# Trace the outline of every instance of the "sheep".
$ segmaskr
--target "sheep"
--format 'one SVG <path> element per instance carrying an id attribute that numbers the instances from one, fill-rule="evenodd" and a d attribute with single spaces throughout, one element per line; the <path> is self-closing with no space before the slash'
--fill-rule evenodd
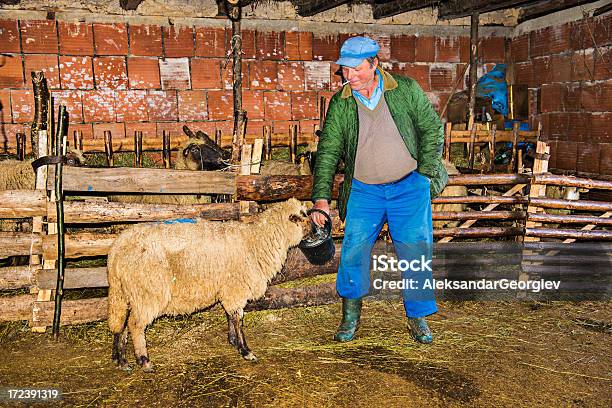
<path id="1" fill-rule="evenodd" d="M 467 205 L 463 204 L 432 204 L 432 211 L 435 212 L 447 211 L 458 212 L 465 211 Z M 467 196 L 467 188 L 464 186 L 448 186 L 440 193 L 439 197 L 463 196 Z M 459 221 L 442 220 L 437 221 L 433 221 L 433 227 L 437 229 L 448 227 L 455 227 L 459 225 Z M 457 169 L 451 162 L 444 160 L 444 166 L 449 175 L 457 175 L 461 173 Z"/>
<path id="2" fill-rule="evenodd" d="M 237 221 L 217 222 L 200 220 L 187 222 L 138 224 L 122 232 L 116 239 L 109 252 L 107 265 L 109 286 L 108 303 L 108 325 L 114 336 L 112 357 L 119 367 L 128 368 L 125 352 L 129 333 L 132 338 L 137 363 L 146 371 L 154 370 L 146 349 L 145 328 L 159 316 L 191 313 L 218 303 L 224 308 L 228 322 L 228 340 L 246 360 L 257 360 L 248 347 L 242 329 L 243 310 L 249 300 L 255 300 L 263 296 L 271 279 L 280 271 L 286 259 L 288 249 L 297 245 L 310 230 L 311 225 L 303 205 L 294 197 L 259 214 L 249 224 Z"/>

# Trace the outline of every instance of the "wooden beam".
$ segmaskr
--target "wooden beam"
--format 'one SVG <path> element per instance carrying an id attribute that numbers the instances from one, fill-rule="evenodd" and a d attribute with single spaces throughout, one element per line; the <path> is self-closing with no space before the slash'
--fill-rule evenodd
<path id="1" fill-rule="evenodd" d="M 297 14 L 303 17 L 307 17 L 315 15 L 322 12 L 339 6 L 350 2 L 350 0 L 311 0 L 300 3 L 297 7 Z"/>
<path id="2" fill-rule="evenodd" d="M 42 242 L 41 235 L 37 233 L 7 232 L 0 232 L 0 258 L 6 257 L 23 255 L 38 254 L 42 254 Z"/>
<path id="3" fill-rule="evenodd" d="M 379 19 L 396 15 L 406 12 L 416 10 L 427 7 L 432 7 L 437 4 L 440 0 L 395 0 L 393 1 L 388 1 L 381 4 L 376 3 L 373 7 L 373 16 L 375 19 Z"/>
<path id="4" fill-rule="evenodd" d="M 136 10 L 143 0 L 120 0 L 120 6 L 125 10 Z"/>
<path id="5" fill-rule="evenodd" d="M 456 0 L 451 0 L 441 3 L 438 9 L 438 19 L 452 19 L 470 16 L 475 11 L 481 14 L 492 11 L 505 9 L 514 7 L 528 3 L 533 3 L 533 0 L 504 0 L 496 2 L 492 2 L 488 0 L 474 0 L 470 1 Z"/>
<path id="6" fill-rule="evenodd" d="M 18 266 L 16 267 L 6 267 L 0 268 L 0 290 L 10 290 L 30 287 L 33 281 L 34 271 L 37 266 L 29 267 L 31 266 Z"/>
<path id="7" fill-rule="evenodd" d="M 0 321 L 9 321 L 30 320 L 32 316 L 32 307 L 36 296 L 27 294 L 28 295 L 8 296 L 0 296 Z"/>
<path id="8" fill-rule="evenodd" d="M 612 10 L 612 2 L 608 4 L 593 10 L 593 17 L 595 17 Z"/>
<path id="9" fill-rule="evenodd" d="M 46 215 L 46 210 L 47 204 L 45 190 L 5 190 L 0 192 L 0 218 L 21 218 L 38 216 L 42 216 Z"/>
<path id="10" fill-rule="evenodd" d="M 533 4 L 526 5 L 520 9 L 518 19 L 517 21 L 519 24 L 525 21 L 536 18 L 559 11 L 585 4 L 594 2 L 594 0 L 558 0 L 554 1 L 539 1 Z"/>

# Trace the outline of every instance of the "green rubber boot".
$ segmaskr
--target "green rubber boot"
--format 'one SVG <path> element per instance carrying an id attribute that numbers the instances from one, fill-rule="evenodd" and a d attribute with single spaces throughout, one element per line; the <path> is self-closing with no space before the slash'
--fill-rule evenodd
<path id="1" fill-rule="evenodd" d="M 362 298 L 352 299 L 343 298 L 343 303 L 342 308 L 343 314 L 342 321 L 335 334 L 334 340 L 344 342 L 352 341 L 359 326 L 362 304 Z"/>

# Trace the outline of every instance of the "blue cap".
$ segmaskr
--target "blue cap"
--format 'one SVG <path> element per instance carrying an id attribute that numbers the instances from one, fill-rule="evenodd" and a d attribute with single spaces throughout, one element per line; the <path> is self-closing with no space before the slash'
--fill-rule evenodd
<path id="1" fill-rule="evenodd" d="M 352 37 L 346 40 L 343 44 L 340 51 L 340 58 L 335 62 L 339 65 L 354 68 L 361 64 L 366 58 L 376 56 L 380 48 L 380 47 L 376 41 L 366 37 L 359 36 L 355 37 Z"/>

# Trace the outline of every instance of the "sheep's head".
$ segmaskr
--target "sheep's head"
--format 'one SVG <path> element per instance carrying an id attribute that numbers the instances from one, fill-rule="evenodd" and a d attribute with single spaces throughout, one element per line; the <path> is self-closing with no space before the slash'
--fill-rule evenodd
<path id="1" fill-rule="evenodd" d="M 295 198 L 291 198 L 283 203 L 281 212 L 283 219 L 287 221 L 288 235 L 290 238 L 290 246 L 296 246 L 311 230 L 311 223 L 307 213 L 307 207 Z"/>

